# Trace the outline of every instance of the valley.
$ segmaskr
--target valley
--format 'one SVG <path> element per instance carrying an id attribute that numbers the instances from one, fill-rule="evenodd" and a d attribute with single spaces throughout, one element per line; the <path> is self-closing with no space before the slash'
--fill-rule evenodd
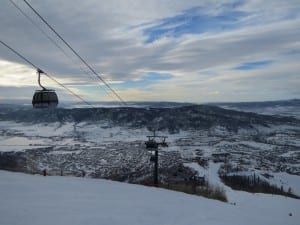
<path id="1" fill-rule="evenodd" d="M 54 111 L 47 111 L 24 109 L 8 110 L 1 113 L 0 130 L 0 168 L 7 170 L 41 174 L 46 168 L 48 175 L 81 176 L 96 178 L 103 178 L 133 183 L 152 184 L 153 174 L 153 164 L 150 160 L 152 152 L 145 148 L 146 135 L 151 135 L 154 129 L 160 135 L 167 136 L 168 148 L 159 148 L 159 182 L 163 184 L 183 183 L 195 176 L 204 177 L 208 181 L 213 179 L 208 176 L 209 167 L 215 164 L 228 166 L 227 173 L 243 173 L 248 175 L 256 174 L 287 191 L 290 187 L 294 194 L 300 194 L 300 184 L 289 183 L 290 177 L 298 177 L 300 173 L 300 131 L 299 120 L 291 118 L 270 116 L 263 116 L 258 114 L 238 112 L 209 106 L 187 106 L 176 108 L 119 108 L 99 109 L 95 112 L 90 109 L 58 109 Z M 200 167 L 196 170 L 189 165 L 195 163 Z M 263 174 L 269 174 L 268 178 L 264 178 Z"/>

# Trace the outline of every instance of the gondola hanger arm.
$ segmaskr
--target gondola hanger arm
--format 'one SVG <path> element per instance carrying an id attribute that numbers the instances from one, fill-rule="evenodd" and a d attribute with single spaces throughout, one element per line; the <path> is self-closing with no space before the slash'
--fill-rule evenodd
<path id="1" fill-rule="evenodd" d="M 46 90 L 46 88 L 45 87 L 41 85 L 40 78 L 41 74 L 45 74 L 41 69 L 37 68 L 38 78 L 38 83 L 40 87 L 44 90 Z"/>

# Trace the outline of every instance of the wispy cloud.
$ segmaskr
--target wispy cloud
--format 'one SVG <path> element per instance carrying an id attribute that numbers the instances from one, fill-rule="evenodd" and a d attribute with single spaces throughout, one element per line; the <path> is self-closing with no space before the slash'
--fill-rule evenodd
<path id="1" fill-rule="evenodd" d="M 141 77 L 141 78 L 133 80 L 129 80 L 118 84 L 112 84 L 113 87 L 119 90 L 121 89 L 140 88 L 147 89 L 154 84 L 165 80 L 169 80 L 172 79 L 173 75 L 165 73 L 149 72 L 145 74 Z"/>

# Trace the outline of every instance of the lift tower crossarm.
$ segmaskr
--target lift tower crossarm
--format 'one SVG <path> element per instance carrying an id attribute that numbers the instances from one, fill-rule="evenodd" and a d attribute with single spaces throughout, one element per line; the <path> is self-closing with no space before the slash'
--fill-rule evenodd
<path id="1" fill-rule="evenodd" d="M 145 142 L 146 146 L 146 148 L 151 150 L 154 151 L 154 168 L 153 175 L 154 181 L 153 179 L 154 185 L 154 186 L 158 186 L 158 149 L 159 145 L 163 147 L 168 147 L 168 145 L 165 141 L 167 137 L 168 136 L 157 136 L 154 130 L 154 134 L 152 135 L 148 135 L 148 141 Z M 161 138 L 164 139 L 160 142 L 158 142 L 154 139 L 156 138 Z"/>

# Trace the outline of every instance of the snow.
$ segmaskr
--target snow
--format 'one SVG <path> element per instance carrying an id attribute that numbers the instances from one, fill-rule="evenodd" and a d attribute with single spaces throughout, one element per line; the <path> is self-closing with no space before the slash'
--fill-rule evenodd
<path id="1" fill-rule="evenodd" d="M 221 181 L 218 174 L 218 171 L 222 163 L 214 163 L 210 161 L 207 169 L 204 168 L 197 163 L 196 162 L 188 163 L 184 163 L 184 166 L 191 168 L 196 171 L 198 172 L 199 176 L 205 176 L 209 183 L 215 186 L 223 187 L 228 189 Z"/>
<path id="2" fill-rule="evenodd" d="M 198 173 L 198 175 L 202 177 L 206 175 L 207 174 L 207 170 L 204 169 L 206 168 L 201 167 L 198 163 L 194 162 L 190 163 L 184 163 L 183 165 L 186 167 L 188 167 L 192 169 Z"/>
<path id="3" fill-rule="evenodd" d="M 284 153 L 279 156 L 286 157 L 291 157 L 295 156 L 296 158 L 297 154 L 299 154 L 300 151 L 291 151 Z"/>
<path id="4" fill-rule="evenodd" d="M 253 148 L 260 149 L 268 150 L 272 150 L 275 146 L 263 143 L 260 143 L 252 141 L 241 141 L 238 143 L 245 145 L 247 145 Z"/>
<path id="5" fill-rule="evenodd" d="M 150 134 L 148 130 L 144 128 L 140 129 L 130 129 L 126 127 L 122 127 L 118 126 L 110 127 L 108 124 L 104 123 L 93 124 L 87 123 L 81 123 L 76 125 L 76 131 L 79 132 L 85 133 L 85 137 L 87 141 L 98 143 L 106 143 L 115 142 L 119 140 L 121 140 L 124 142 L 131 142 L 143 140 L 145 139 L 145 136 Z"/>
<path id="6" fill-rule="evenodd" d="M 73 145 L 81 143 L 74 140 L 73 135 L 73 129 L 74 123 L 67 122 L 62 124 L 57 122 L 53 123 L 44 124 L 40 123 L 38 124 L 22 123 L 18 123 L 11 121 L 0 121 L 0 130 L 6 132 L 0 136 L 0 152 L 13 151 L 24 151 L 28 149 L 40 148 L 41 145 L 46 146 L 52 146 L 55 140 L 55 145 Z"/>
<path id="7" fill-rule="evenodd" d="M 133 128 L 117 126 L 112 126 L 107 122 L 104 121 L 95 123 L 85 122 L 78 123 L 72 122 L 67 122 L 61 123 L 57 122 L 49 123 L 20 123 L 12 121 L 0 121 L 0 152 L 11 151 L 24 151 L 28 149 L 40 148 L 42 146 L 63 146 L 70 147 L 74 146 L 91 147 L 119 142 L 128 143 L 145 141 L 147 135 L 153 135 L 147 128 Z M 181 138 L 186 138 L 189 132 L 182 131 L 177 134 L 171 135 L 166 131 L 162 132 L 158 132 L 157 135 L 166 136 L 170 136 L 167 140 L 168 143 L 172 143 Z M 169 149 L 165 149 L 165 151 L 180 151 L 181 148 L 174 146 Z M 188 155 L 194 155 L 191 151 Z M 76 139 L 76 137 L 81 137 L 81 139 Z"/>
<path id="8" fill-rule="evenodd" d="M 53 151 L 47 154 L 51 155 L 55 155 L 70 154 L 79 154 L 83 151 L 79 150 L 73 151 L 65 151 L 59 150 L 61 151 Z"/>
<path id="9" fill-rule="evenodd" d="M 219 126 L 215 126 L 211 128 L 210 127 L 210 132 L 214 133 L 216 135 L 224 136 L 228 135 L 229 132 L 228 131 L 226 128 L 218 125 Z"/>
<path id="10" fill-rule="evenodd" d="M 208 171 L 209 179 L 214 181 L 217 184 L 223 185 L 223 184 L 220 180 L 218 173 L 218 171 L 220 167 L 223 164 L 221 163 L 214 163 L 211 161 L 209 162 Z"/>
<path id="11" fill-rule="evenodd" d="M 299 225 L 300 217 L 299 211 L 300 201 L 284 197 L 260 194 L 251 194 L 235 191 L 236 205 L 221 202 L 187 194 L 160 189 L 127 184 L 105 180 L 68 177 L 47 177 L 0 171 L 0 197 L 1 201 L 0 208 L 0 224 L 29 225 L 77 225 L 82 224 L 97 225 L 102 224 L 119 225 L 123 224 L 138 225 L 158 224 L 167 225 L 194 225 L 198 224 L 213 225 L 232 225 L 237 224 L 250 225 L 265 225 L 269 224 L 276 225 Z M 218 168 L 217 164 L 214 169 Z"/>
<path id="12" fill-rule="evenodd" d="M 214 163 L 210 161 L 207 169 L 203 168 L 199 164 L 194 162 L 190 163 L 185 163 L 184 165 L 197 171 L 200 176 L 205 176 L 208 180 L 211 185 L 223 188 L 225 191 L 229 202 L 234 202 L 239 204 L 246 200 L 251 201 L 251 197 L 248 197 L 255 195 L 245 192 L 239 191 L 235 191 L 229 187 L 224 184 L 219 177 L 218 171 L 222 163 Z M 273 173 L 267 172 L 274 177 L 273 178 L 267 179 L 261 176 L 260 177 L 267 180 L 267 181 L 280 187 L 282 185 L 286 192 L 290 186 L 293 193 L 300 196 L 300 177 L 295 175 L 291 175 L 286 173 Z M 233 174 L 247 176 L 253 174 L 253 171 L 244 171 L 240 172 L 236 172 Z M 264 172 L 262 171 L 256 171 L 257 176 L 258 175 Z M 266 196 L 268 195 L 254 194 L 257 195 Z"/>
<path id="13" fill-rule="evenodd" d="M 62 124 L 58 122 L 52 123 L 43 124 L 43 123 L 34 124 L 26 123 L 19 123 L 12 121 L 0 121 L 0 128 L 5 129 L 9 128 L 10 130 L 14 130 L 24 134 L 27 136 L 51 137 L 55 135 L 58 136 L 65 135 L 65 132 L 68 132 L 73 123 L 66 123 Z"/>
<path id="14" fill-rule="evenodd" d="M 279 173 L 268 173 L 274 176 L 268 180 L 269 182 L 278 186 L 279 187 L 283 186 L 284 190 L 287 191 L 290 187 L 293 193 L 299 196 L 300 196 L 300 176 L 288 174 L 283 172 Z"/>
<path id="15" fill-rule="evenodd" d="M 278 106 L 280 105 L 274 106 L 262 106 L 250 107 L 252 106 L 246 107 L 232 106 L 220 105 L 221 107 L 225 109 L 229 109 L 246 112 L 252 112 L 260 114 L 269 115 L 273 115 L 290 116 L 300 119 L 300 113 L 299 106 Z"/>
<path id="16" fill-rule="evenodd" d="M 33 146 L 36 145 L 40 145 L 44 143 L 39 140 L 33 140 L 26 137 L 11 137 L 5 138 L 1 136 L 0 137 L 0 151 L 2 152 L 19 151 L 23 151 L 27 149 L 30 149 L 39 148 L 39 146 Z"/>

